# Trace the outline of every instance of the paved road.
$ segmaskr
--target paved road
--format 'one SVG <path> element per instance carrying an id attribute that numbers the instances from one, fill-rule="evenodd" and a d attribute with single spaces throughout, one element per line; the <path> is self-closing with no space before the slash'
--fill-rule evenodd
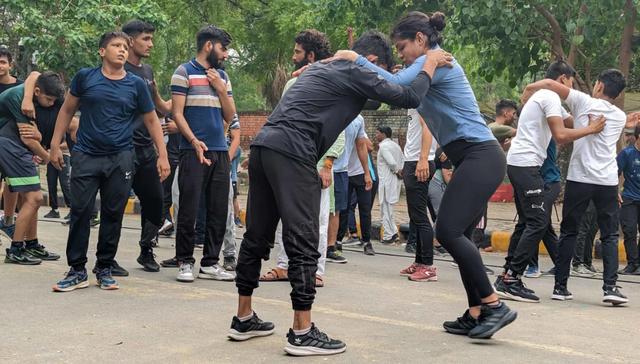
<path id="1" fill-rule="evenodd" d="M 0 263 L 0 323 L 0 362 L 5 363 L 74 363 L 101 362 L 136 363 L 160 362 L 261 363 L 300 362 L 284 354 L 285 335 L 291 322 L 289 295 L 290 288 L 287 283 L 265 283 L 255 294 L 255 308 L 260 316 L 276 322 L 276 333 L 270 337 L 239 343 L 227 341 L 225 334 L 235 309 L 236 295 L 233 283 L 202 281 L 186 284 L 175 281 L 175 270 L 165 269 L 158 273 L 144 273 L 136 264 L 138 230 L 124 229 L 118 258 L 120 263 L 131 270 L 131 277 L 120 279 L 121 290 L 106 292 L 95 287 L 64 294 L 51 293 L 51 286 L 67 270 L 64 262 L 51 262 L 35 267 L 24 267 Z M 634 278 L 636 283 L 620 283 L 632 300 L 628 307 L 613 308 L 601 304 L 600 280 L 572 279 L 569 284 L 576 300 L 565 303 L 553 302 L 547 298 L 552 288 L 552 278 L 529 280 L 528 285 L 545 297 L 540 304 L 509 303 L 519 312 L 518 320 L 489 341 L 476 341 L 443 333 L 441 323 L 462 313 L 466 304 L 457 270 L 447 261 L 437 261 L 439 282 L 413 283 L 396 273 L 411 262 L 408 257 L 383 255 L 369 257 L 356 252 L 346 252 L 350 264 L 328 266 L 327 286 L 319 289 L 313 320 L 330 334 L 347 342 L 348 350 L 343 356 L 302 359 L 306 362 L 377 363 L 435 362 L 522 363 L 577 363 L 594 362 L 619 363 L 640 362 L 640 356 L 636 349 L 640 318 L 640 278 Z M 53 251 L 63 252 L 67 229 L 58 223 L 44 222 L 40 224 L 40 236 Z M 171 239 L 162 239 L 160 248 L 156 250 L 159 260 L 173 256 Z M 497 266 L 503 260 L 500 254 L 486 254 L 484 261 Z M 126 216 L 125 227 L 136 227 L 139 223 L 138 216 Z M 400 248 L 376 246 L 379 251 L 402 255 Z M 91 266 L 96 246 L 93 242 L 89 253 Z M 263 270 L 272 267 L 271 261 L 263 265 Z M 542 257 L 541 263 L 548 268 L 549 262 Z M 98 232 L 94 228 L 92 239 L 94 243 Z M 3 248 L 9 243 L 3 238 Z"/>

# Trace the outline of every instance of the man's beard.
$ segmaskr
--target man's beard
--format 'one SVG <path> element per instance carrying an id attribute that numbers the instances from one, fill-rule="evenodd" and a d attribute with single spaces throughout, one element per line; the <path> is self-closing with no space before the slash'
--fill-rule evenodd
<path id="1" fill-rule="evenodd" d="M 207 60 L 211 68 L 224 70 L 223 60 L 222 62 L 217 56 L 215 50 L 212 50 L 207 57 Z"/>
<path id="2" fill-rule="evenodd" d="M 298 70 L 303 67 L 309 64 L 308 59 L 307 61 L 306 55 L 305 57 L 302 61 L 298 62 L 294 62 L 295 70 Z"/>

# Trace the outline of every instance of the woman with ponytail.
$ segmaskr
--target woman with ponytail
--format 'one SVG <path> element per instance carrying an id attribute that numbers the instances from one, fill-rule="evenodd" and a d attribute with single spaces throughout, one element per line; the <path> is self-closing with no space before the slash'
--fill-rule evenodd
<path id="1" fill-rule="evenodd" d="M 438 68 L 432 78 L 431 88 L 417 109 L 441 147 L 456 168 L 443 196 L 435 229 L 436 237 L 458 263 L 462 280 L 467 294 L 469 308 L 461 317 L 443 324 L 446 331 L 453 334 L 467 335 L 472 338 L 489 338 L 496 332 L 516 319 L 517 314 L 499 300 L 486 274 L 480 254 L 470 239 L 470 234 L 482 215 L 484 207 L 503 179 L 506 167 L 505 155 L 481 116 L 475 96 L 461 66 L 454 60 L 451 68 Z M 420 12 L 410 12 L 394 26 L 391 35 L 401 59 L 409 67 L 395 74 L 389 73 L 350 51 L 338 51 L 336 58 L 349 59 L 376 72 L 387 80 L 403 85 L 410 84 L 420 71 L 426 59 L 425 53 L 429 50 L 439 49 L 442 41 L 442 31 L 446 26 L 444 14 L 437 12 L 430 16 Z"/>

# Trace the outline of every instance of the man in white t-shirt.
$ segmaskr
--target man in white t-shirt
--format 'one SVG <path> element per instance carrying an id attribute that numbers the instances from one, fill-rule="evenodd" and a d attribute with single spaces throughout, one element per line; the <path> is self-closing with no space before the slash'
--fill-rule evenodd
<path id="1" fill-rule="evenodd" d="M 547 156 L 547 149 L 552 137 L 559 143 L 567 143 L 589 135 L 598 133 L 603 130 L 605 124 L 603 119 L 590 125 L 584 125 L 576 129 L 568 129 L 564 124 L 572 124 L 572 117 L 563 109 L 559 95 L 543 88 L 532 95 L 522 109 L 515 137 L 511 142 L 511 146 L 507 155 L 507 173 L 513 187 L 516 206 L 520 220 L 524 222 L 524 230 L 519 234 L 512 234 L 505 266 L 505 272 L 495 283 L 496 292 L 502 297 L 525 302 L 540 302 L 534 291 L 524 287 L 521 279 L 531 258 L 535 255 L 536 249 L 548 228 L 552 206 L 546 204 L 544 182 L 540 169 Z M 562 60 L 551 65 L 547 73 L 547 79 L 571 88 L 575 73 L 574 69 Z"/>
<path id="2" fill-rule="evenodd" d="M 601 72 L 593 88 L 592 97 L 588 95 L 550 80 L 543 80 L 527 86 L 523 98 L 540 89 L 548 89 L 559 95 L 567 104 L 575 120 L 575 128 L 583 128 L 589 125 L 591 115 L 603 115 L 606 120 L 606 124 L 602 132 L 582 138 L 574 142 L 567 178 L 563 207 L 563 218 L 559 243 L 559 255 L 552 298 L 559 300 L 571 299 L 572 295 L 567 289 L 571 260 L 575 248 L 579 222 L 591 200 L 596 207 L 602 244 L 604 292 L 603 302 L 618 305 L 629 301 L 617 288 L 618 252 L 618 173 L 616 161 L 616 146 L 626 122 L 626 114 L 612 103 L 624 89 L 626 84 L 624 76 L 620 71 L 611 69 Z"/>
<path id="3" fill-rule="evenodd" d="M 408 110 L 409 122 L 407 132 L 407 139 L 404 150 L 405 160 L 403 171 L 403 177 L 405 185 L 407 204 L 410 222 L 415 232 L 416 240 L 415 261 L 408 267 L 400 271 L 400 275 L 406 275 L 410 280 L 420 282 L 437 281 L 437 273 L 436 268 L 433 264 L 433 239 L 434 235 L 432 226 L 428 218 L 427 209 L 429 182 L 435 169 L 433 161 L 436 151 L 431 149 L 433 138 L 425 122 L 415 109 Z"/>

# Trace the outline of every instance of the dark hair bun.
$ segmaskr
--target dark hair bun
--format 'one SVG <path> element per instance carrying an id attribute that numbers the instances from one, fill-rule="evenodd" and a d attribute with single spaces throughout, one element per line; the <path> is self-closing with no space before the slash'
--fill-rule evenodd
<path id="1" fill-rule="evenodd" d="M 445 15 L 441 12 L 435 12 L 430 16 L 429 21 L 430 25 L 437 31 L 441 31 L 445 28 L 446 24 L 445 19 Z"/>

